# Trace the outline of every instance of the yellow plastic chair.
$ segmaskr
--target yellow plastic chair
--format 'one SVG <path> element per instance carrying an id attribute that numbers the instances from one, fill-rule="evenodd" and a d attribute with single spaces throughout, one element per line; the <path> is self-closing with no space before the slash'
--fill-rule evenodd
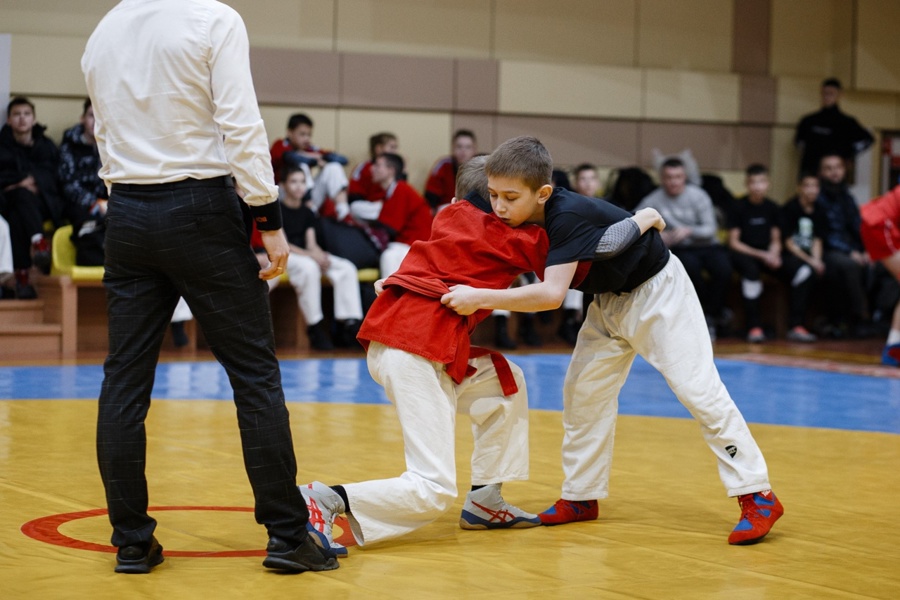
<path id="1" fill-rule="evenodd" d="M 102 281 L 104 270 L 104 266 L 80 266 L 75 264 L 76 250 L 70 238 L 74 229 L 70 224 L 57 229 L 52 238 L 51 259 L 51 275 L 69 275 L 73 281 Z"/>

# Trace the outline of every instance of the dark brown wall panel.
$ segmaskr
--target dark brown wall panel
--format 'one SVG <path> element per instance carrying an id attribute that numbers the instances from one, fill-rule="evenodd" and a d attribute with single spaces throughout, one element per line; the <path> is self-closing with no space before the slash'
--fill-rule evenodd
<path id="1" fill-rule="evenodd" d="M 254 80 L 254 85 L 259 101 L 265 104 L 312 104 L 329 106 L 339 104 L 339 80 L 340 66 L 339 55 L 335 53 L 253 47 L 250 53 L 251 67 Z"/>
<path id="2" fill-rule="evenodd" d="M 740 79 L 740 97 L 739 118 L 742 123 L 767 124 L 773 124 L 776 119 L 776 104 L 777 98 L 776 79 L 763 75 L 743 75 Z"/>
<path id="3" fill-rule="evenodd" d="M 736 161 L 735 169 L 743 169 L 751 163 L 761 163 L 771 170 L 772 152 L 772 129 L 764 126 L 742 126 L 737 128 L 737 145 L 735 161 Z"/>
<path id="4" fill-rule="evenodd" d="M 459 59 L 456 62 L 455 100 L 454 109 L 460 111 L 497 112 L 499 95 L 498 88 L 499 63 L 495 60 Z"/>
<path id="5" fill-rule="evenodd" d="M 550 151 L 556 165 L 573 165 L 584 162 L 608 166 L 625 166 L 635 164 L 638 158 L 637 145 L 637 122 L 549 117 L 531 117 L 497 116 L 497 140 L 498 144 L 512 137 L 523 135 L 532 135 L 539 138 Z"/>
<path id="6" fill-rule="evenodd" d="M 398 56 L 355 54 L 341 54 L 341 104 L 345 106 L 423 110 L 452 110 L 454 98 L 454 61 L 450 59 Z"/>
<path id="7" fill-rule="evenodd" d="M 734 0 L 734 15 L 732 45 L 732 71 L 736 73 L 764 75 L 768 74 L 769 64 L 771 0 Z"/>

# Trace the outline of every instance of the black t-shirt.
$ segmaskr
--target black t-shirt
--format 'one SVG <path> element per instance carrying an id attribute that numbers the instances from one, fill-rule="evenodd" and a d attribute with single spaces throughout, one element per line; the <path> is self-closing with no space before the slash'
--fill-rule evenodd
<path id="1" fill-rule="evenodd" d="M 819 169 L 821 157 L 830 153 L 836 153 L 846 159 L 852 158 L 860 151 L 868 147 L 873 141 L 872 135 L 851 116 L 844 113 L 835 105 L 803 117 L 796 128 L 795 143 L 804 142 L 804 147 L 800 168 L 801 172 L 817 173 Z"/>
<path id="2" fill-rule="evenodd" d="M 602 199 L 588 198 L 561 188 L 555 188 L 550 198 L 545 205 L 545 227 L 549 240 L 548 266 L 584 261 L 593 261 L 589 273 L 577 288 L 585 293 L 624 292 L 630 291 L 660 271 L 668 261 L 669 253 L 657 230 L 651 229 L 623 252 L 613 257 L 594 261 L 597 246 L 604 233 L 610 225 L 632 217 L 630 213 Z"/>
<path id="3" fill-rule="evenodd" d="M 813 213 L 807 214 L 800 205 L 799 198 L 795 196 L 782 207 L 781 214 L 782 240 L 793 239 L 796 244 L 808 254 L 811 253 L 814 238 L 824 238 L 827 232 L 827 221 L 823 210 L 818 201 L 813 204 Z"/>
<path id="4" fill-rule="evenodd" d="M 289 243 L 300 248 L 306 248 L 306 231 L 310 228 L 315 228 L 316 224 L 316 217 L 312 210 L 305 206 L 298 208 L 290 208 L 282 203 L 281 205 L 283 229 Z"/>
<path id="5" fill-rule="evenodd" d="M 753 248 L 761 250 L 766 250 L 771 242 L 771 231 L 773 227 L 780 227 L 780 210 L 777 204 L 768 198 L 757 204 L 752 202 L 745 196 L 737 200 L 731 212 L 729 225 L 731 229 L 736 228 L 740 229 L 740 241 Z"/>

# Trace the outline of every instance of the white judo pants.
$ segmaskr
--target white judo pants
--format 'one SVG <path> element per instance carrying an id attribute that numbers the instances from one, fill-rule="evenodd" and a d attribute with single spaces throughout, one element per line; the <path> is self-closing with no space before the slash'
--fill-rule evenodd
<path id="1" fill-rule="evenodd" d="M 561 307 L 566 310 L 576 310 L 580 315 L 583 310 L 583 292 L 573 289 L 569 289 L 566 293 Z"/>
<path id="2" fill-rule="evenodd" d="M 172 322 L 182 322 L 191 320 L 193 317 L 192 313 L 187 303 L 181 296 L 173 312 Z"/>
<path id="3" fill-rule="evenodd" d="M 321 300 L 322 290 L 321 278 L 323 274 L 317 262 L 309 256 L 293 253 L 289 253 L 286 270 L 290 283 L 296 291 L 299 307 L 307 324 L 311 326 L 320 322 L 324 317 Z M 347 259 L 328 254 L 331 263 L 323 275 L 332 283 L 334 299 L 334 318 L 339 321 L 351 319 L 362 320 L 363 315 L 357 268 Z M 278 286 L 278 277 L 268 281 L 270 290 Z"/>
<path id="4" fill-rule="evenodd" d="M 0 280 L 2 280 L 4 275 L 12 274 L 14 269 L 13 264 L 10 230 L 7 221 L 0 216 Z"/>
<path id="5" fill-rule="evenodd" d="M 381 255 L 379 267 L 381 278 L 386 278 L 398 270 L 403 260 L 410 249 L 410 245 L 399 242 L 390 242 Z"/>
<path id="6" fill-rule="evenodd" d="M 765 460 L 746 423 L 722 382 L 715 366 L 707 325 L 695 290 L 679 259 L 672 255 L 663 270 L 629 294 L 604 293 L 591 304 L 577 341 L 564 383 L 564 439 L 562 448 L 564 479 L 562 498 L 570 500 L 589 500 L 607 498 L 619 395 L 637 353 L 661 373 L 676 396 L 699 424 L 704 438 L 717 459 L 719 475 L 730 497 L 770 489 Z"/>
<path id="7" fill-rule="evenodd" d="M 314 207 L 315 212 L 319 210 L 326 198 L 335 199 L 340 192 L 348 187 L 348 180 L 345 172 L 343 166 L 335 162 L 329 162 L 319 169 L 318 173 L 314 179 L 312 178 L 308 167 L 304 168 L 307 177 L 307 181 L 314 181 L 310 191 L 310 199 Z"/>
<path id="8" fill-rule="evenodd" d="M 451 507 L 457 496 L 455 456 L 455 413 L 468 414 L 472 422 L 474 449 L 471 460 L 473 486 L 527 479 L 529 468 L 527 392 L 521 368 L 509 362 L 519 390 L 513 396 L 504 396 L 491 358 L 487 356 L 471 359 L 469 363 L 477 368 L 477 373 L 456 385 L 445 371 L 443 365 L 414 354 L 373 342 L 368 349 L 367 362 L 370 374 L 382 386 L 396 409 L 403 435 L 407 471 L 397 477 L 343 485 L 349 500 L 348 522 L 359 546 L 404 535 L 432 522 Z"/>

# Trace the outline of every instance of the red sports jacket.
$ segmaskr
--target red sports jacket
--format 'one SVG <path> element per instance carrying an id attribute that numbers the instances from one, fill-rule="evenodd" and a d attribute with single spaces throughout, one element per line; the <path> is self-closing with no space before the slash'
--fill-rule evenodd
<path id="1" fill-rule="evenodd" d="M 546 232 L 536 224 L 513 229 L 468 201 L 458 201 L 435 216 L 430 240 L 414 243 L 399 270 L 384 281 L 384 291 L 378 296 L 365 317 L 358 338 L 366 349 L 372 340 L 446 365 L 447 374 L 458 384 L 470 372 L 468 358 L 487 354 L 485 350 L 471 347 L 470 336 L 476 325 L 490 315 L 491 310 L 481 310 L 469 316 L 461 316 L 439 302 L 451 285 L 461 284 L 482 288 L 507 289 L 520 274 L 534 271 L 542 278 L 549 244 Z"/>

